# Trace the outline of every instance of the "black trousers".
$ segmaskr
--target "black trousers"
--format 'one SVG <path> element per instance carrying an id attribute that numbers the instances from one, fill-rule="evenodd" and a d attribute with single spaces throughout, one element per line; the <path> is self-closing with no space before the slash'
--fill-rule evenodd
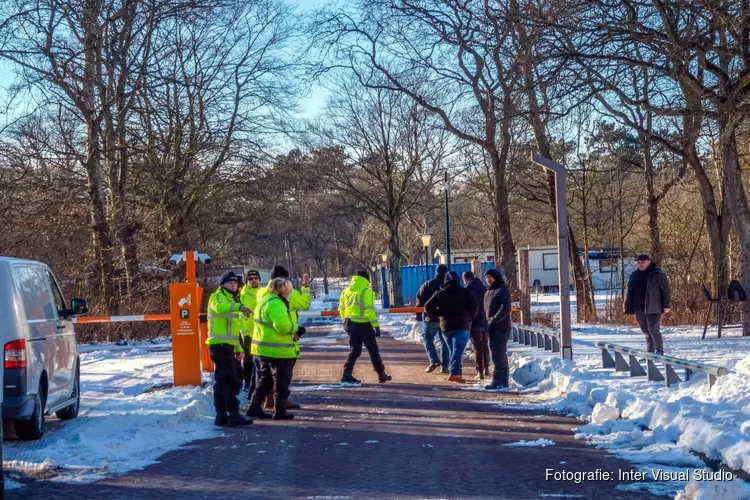
<path id="1" fill-rule="evenodd" d="M 252 339 L 248 336 L 243 339 L 243 346 L 244 356 L 242 362 L 243 381 L 245 387 L 252 391 L 255 385 L 255 364 L 250 350 L 250 346 Z"/>
<path id="2" fill-rule="evenodd" d="M 511 331 L 495 330 L 489 332 L 489 340 L 492 360 L 494 365 L 493 378 L 492 383 L 506 387 L 509 385 L 509 368 L 507 354 L 507 345 L 510 337 Z"/>
<path id="3" fill-rule="evenodd" d="M 487 330 L 483 329 L 471 330 L 471 339 L 475 348 L 476 366 L 476 370 L 481 373 L 489 370 L 490 360 L 490 355 L 488 341 L 489 343 L 489 334 Z"/>
<path id="4" fill-rule="evenodd" d="M 380 354 L 374 330 L 369 323 L 357 323 L 349 321 L 346 324 L 346 330 L 349 337 L 350 352 L 344 366 L 344 371 L 349 373 L 353 372 L 354 366 L 361 354 L 363 343 L 368 351 L 373 368 L 379 374 L 384 373 L 385 369 Z"/>
<path id="5" fill-rule="evenodd" d="M 259 363 L 256 375 L 256 383 L 252 398 L 262 401 L 272 390 L 278 408 L 278 401 L 287 400 L 290 394 L 289 388 L 293 375 L 293 370 L 296 363 L 296 358 L 286 359 L 276 358 L 256 357 Z"/>
<path id="6" fill-rule="evenodd" d="M 227 344 L 218 344 L 214 345 L 209 345 L 209 354 L 215 366 L 214 377 L 214 404 L 217 413 L 230 412 L 230 413 L 237 412 L 239 408 L 239 403 L 237 395 L 241 387 L 242 382 L 237 367 L 237 362 L 234 352 L 234 346 Z"/>

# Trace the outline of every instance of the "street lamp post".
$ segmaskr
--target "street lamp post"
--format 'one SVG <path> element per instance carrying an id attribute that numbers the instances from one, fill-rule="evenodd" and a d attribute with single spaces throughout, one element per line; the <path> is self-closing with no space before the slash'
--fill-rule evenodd
<path id="1" fill-rule="evenodd" d="M 445 209 L 446 231 L 446 244 L 447 262 L 447 266 L 450 271 L 451 267 L 451 244 L 450 231 L 449 208 L 449 188 L 448 173 L 449 172 L 445 171 L 444 176 L 444 201 Z"/>
<path id="2" fill-rule="evenodd" d="M 390 300 L 388 290 L 387 278 L 386 271 L 386 266 L 388 254 L 384 253 L 385 254 L 381 254 L 382 264 L 381 272 L 382 292 L 382 307 L 386 309 L 390 308 Z"/>
<path id="3" fill-rule="evenodd" d="M 425 233 L 420 236 L 421 240 L 425 250 L 425 281 L 429 281 L 429 248 L 431 241 L 431 233 Z"/>

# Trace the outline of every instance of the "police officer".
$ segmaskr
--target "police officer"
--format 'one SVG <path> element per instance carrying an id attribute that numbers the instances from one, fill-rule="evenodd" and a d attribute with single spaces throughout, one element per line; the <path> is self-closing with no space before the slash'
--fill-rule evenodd
<path id="1" fill-rule="evenodd" d="M 379 382 L 384 383 L 393 379 L 385 372 L 385 368 L 379 352 L 376 338 L 380 336 L 380 329 L 374 306 L 375 295 L 370 286 L 368 272 L 360 271 L 352 279 L 350 284 L 341 294 L 339 306 L 339 313 L 344 323 L 344 327 L 349 337 L 350 352 L 345 364 L 341 383 L 359 384 L 362 382 L 353 376 L 354 365 L 361 354 L 363 343 L 367 349 L 374 369 L 378 375 Z"/>
<path id="2" fill-rule="evenodd" d="M 306 311 L 310 309 L 312 300 L 310 285 L 310 278 L 308 274 L 303 274 L 301 289 L 300 292 L 293 288 L 288 298 L 290 315 L 292 320 L 295 324 L 299 324 L 297 311 Z M 270 272 L 270 279 L 282 278 L 289 279 L 289 273 L 282 265 L 275 265 Z M 274 408 L 274 400 L 270 393 L 265 402 L 265 408 L 270 410 Z M 287 409 L 301 409 L 300 405 L 292 402 L 291 400 L 286 399 Z M 267 288 L 265 287 L 260 289 L 257 295 L 258 304 L 262 301 L 263 296 L 267 293 Z"/>
<path id="3" fill-rule="evenodd" d="M 257 294 L 260 289 L 260 273 L 256 270 L 251 270 L 247 272 L 245 285 L 241 288 L 240 301 L 242 305 L 250 310 L 250 313 L 246 315 L 243 321 L 242 338 L 242 345 L 244 353 L 242 364 L 244 390 L 248 392 L 248 399 L 252 393 L 254 385 L 255 366 L 250 349 L 253 331 L 255 326 L 254 319 L 254 314 L 257 304 Z"/>
<path id="4" fill-rule="evenodd" d="M 238 290 L 240 279 L 235 273 L 230 271 L 223 276 L 217 290 L 210 296 L 208 306 L 208 336 L 207 340 L 210 356 L 215 365 L 214 380 L 214 403 L 216 411 L 215 425 L 232 427 L 250 425 L 252 421 L 239 414 L 239 402 L 237 396 L 242 382 L 236 365 L 243 351 L 240 342 L 240 334 L 242 327 L 242 314 L 249 314 L 251 310 L 240 304 L 236 295 Z"/>
<path id="5" fill-rule="evenodd" d="M 286 401 L 289 396 L 289 389 L 295 364 L 300 352 L 298 343 L 299 337 L 305 333 L 305 329 L 299 326 L 294 322 L 290 313 L 289 298 L 293 289 L 291 282 L 283 278 L 276 278 L 270 282 L 260 302 L 255 316 L 256 328 L 253 335 L 251 353 L 259 359 L 259 371 L 248 414 L 258 418 L 271 418 L 269 414 L 264 412 L 261 406 L 263 400 L 273 391 L 275 411 L 272 418 L 275 420 L 288 420 L 294 417 L 287 409 Z"/>

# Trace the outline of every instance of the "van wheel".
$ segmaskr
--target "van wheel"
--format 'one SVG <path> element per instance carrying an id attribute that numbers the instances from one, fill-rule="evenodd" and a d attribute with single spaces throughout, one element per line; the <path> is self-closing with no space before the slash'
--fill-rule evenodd
<path id="1" fill-rule="evenodd" d="M 43 387 L 40 385 L 34 399 L 34 411 L 29 419 L 19 420 L 14 420 L 14 428 L 16 435 L 19 440 L 38 440 L 43 436 L 44 430 L 44 410 L 46 395 L 44 394 Z"/>
<path id="2" fill-rule="evenodd" d="M 76 418 L 78 416 L 80 405 L 80 369 L 77 365 L 73 390 L 71 398 L 75 398 L 75 403 L 64 409 L 56 412 L 56 416 L 61 420 L 67 420 Z"/>

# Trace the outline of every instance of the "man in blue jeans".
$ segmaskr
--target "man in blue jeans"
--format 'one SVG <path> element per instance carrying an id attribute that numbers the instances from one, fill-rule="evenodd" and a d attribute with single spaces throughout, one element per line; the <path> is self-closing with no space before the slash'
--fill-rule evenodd
<path id="1" fill-rule="evenodd" d="M 445 374 L 449 374 L 449 362 L 450 350 L 443 335 L 440 333 L 439 322 L 439 318 L 430 314 L 425 312 L 424 315 L 418 315 L 416 320 L 420 321 L 424 318 L 425 325 L 422 336 L 422 341 L 424 345 L 430 365 L 424 371 L 429 373 L 435 370 L 439 367 L 442 367 L 441 373 Z M 435 278 L 426 282 L 422 285 L 417 293 L 417 307 L 423 307 L 431 299 L 444 283 L 448 269 L 446 265 L 441 264 L 437 266 L 437 272 Z M 435 344 L 435 337 L 437 336 L 441 344 L 440 356 L 439 357 Z"/>
<path id="2" fill-rule="evenodd" d="M 471 326 L 478 310 L 478 305 L 472 293 L 460 285 L 458 273 L 452 271 L 445 274 L 445 283 L 440 289 L 425 305 L 425 311 L 431 315 L 439 317 L 441 331 L 445 338 L 450 350 L 450 375 L 448 380 L 453 382 L 462 383 L 462 357 L 469 339 Z"/>

